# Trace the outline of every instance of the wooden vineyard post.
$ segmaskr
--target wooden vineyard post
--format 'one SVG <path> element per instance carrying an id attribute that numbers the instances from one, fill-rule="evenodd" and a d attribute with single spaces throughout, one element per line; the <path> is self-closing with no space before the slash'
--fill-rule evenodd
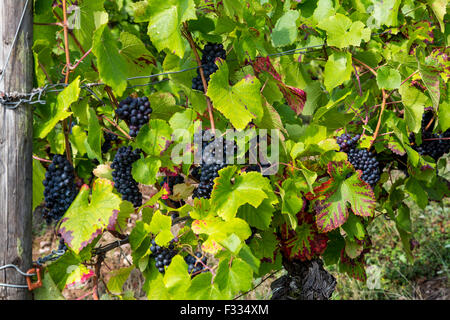
<path id="1" fill-rule="evenodd" d="M 32 267 L 31 241 L 32 203 L 32 106 L 23 102 L 15 109 L 7 108 L 5 104 L 0 104 L 0 267 L 10 264 L 14 264 L 21 270 L 25 272 Z M 5 69 L 0 71 L 0 95 L 12 96 L 14 92 L 19 94 L 28 93 L 32 90 L 33 80 L 33 57 L 31 49 L 33 42 L 33 22 L 32 1 L 22 0 L 0 0 L 0 70 L 4 67 L 9 57 L 9 61 Z M 30 299 L 31 295 L 28 289 L 0 286 L 0 300 L 15 300 Z M 0 270 L 0 283 L 27 285 L 25 277 L 13 269 Z M 23 19 L 16 38 L 16 33 L 23 14 Z M 25 3 L 27 7 L 24 12 Z"/>

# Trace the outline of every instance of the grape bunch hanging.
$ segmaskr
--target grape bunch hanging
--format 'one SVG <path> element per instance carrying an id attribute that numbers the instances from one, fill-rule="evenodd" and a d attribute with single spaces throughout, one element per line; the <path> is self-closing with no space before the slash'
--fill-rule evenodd
<path id="1" fill-rule="evenodd" d="M 118 141 L 117 140 L 118 136 L 114 134 L 109 132 L 105 132 L 104 134 L 104 138 L 105 140 L 101 147 L 101 150 L 103 154 L 108 152 L 111 148 L 112 146 L 112 142 Z"/>
<path id="2" fill-rule="evenodd" d="M 222 44 L 217 44 L 209 42 L 204 46 L 202 53 L 202 57 L 201 61 L 202 67 L 206 82 L 208 83 L 212 74 L 216 72 L 218 68 L 215 62 L 216 58 L 220 58 L 225 59 L 226 57 L 226 52 L 224 49 Z M 197 69 L 197 77 L 193 78 L 192 83 L 192 89 L 204 92 L 204 88 L 200 74 L 200 69 Z"/>
<path id="3" fill-rule="evenodd" d="M 442 156 L 450 151 L 450 139 L 445 139 L 450 137 L 450 129 L 446 130 L 443 134 L 432 133 L 435 122 L 433 119 L 433 111 L 427 111 L 423 114 L 422 121 L 421 129 L 422 137 L 422 142 L 419 146 L 415 144 L 415 137 L 414 133 L 410 133 L 409 140 L 413 147 L 419 154 L 423 156 L 427 155 L 431 157 L 436 161 Z"/>
<path id="4" fill-rule="evenodd" d="M 140 153 L 143 152 L 139 149 L 132 150 L 131 146 L 119 148 L 110 167 L 115 170 L 112 173 L 114 183 L 116 188 L 121 195 L 123 200 L 130 201 L 135 207 L 139 207 L 142 203 L 142 195 L 139 190 L 138 183 L 134 179 L 131 172 L 133 163 L 140 158 Z"/>
<path id="5" fill-rule="evenodd" d="M 211 141 L 203 141 L 202 146 L 202 161 L 200 169 L 200 182 L 198 186 L 194 191 L 193 196 L 195 198 L 203 198 L 207 199 L 210 198 L 214 183 L 214 179 L 219 176 L 218 171 L 226 167 L 227 166 L 226 162 L 227 153 L 232 153 L 229 150 L 235 151 L 236 147 L 233 141 L 227 140 L 219 141 L 221 140 L 213 140 Z M 223 157 L 220 157 L 218 153 L 216 157 L 216 149 L 221 151 Z"/>
<path id="6" fill-rule="evenodd" d="M 44 216 L 48 223 L 49 223 L 53 220 L 59 221 L 60 219 L 68 209 L 75 198 L 77 194 L 77 189 L 73 179 L 75 179 L 73 166 L 70 163 L 63 155 L 55 155 L 45 174 L 45 180 L 43 180 L 45 201 Z"/>
<path id="7" fill-rule="evenodd" d="M 158 270 L 161 274 L 165 272 L 165 267 L 169 266 L 171 262 L 173 257 L 178 254 L 176 252 L 174 243 L 178 241 L 178 238 L 173 238 L 175 239 L 171 240 L 167 248 L 157 245 L 154 239 L 152 240 L 150 250 L 152 253 L 152 255 L 155 259 L 155 265 Z"/>
<path id="8" fill-rule="evenodd" d="M 338 137 L 336 139 L 341 151 L 347 153 L 348 161 L 354 166 L 355 170 L 361 170 L 362 174 L 361 179 L 373 187 L 380 179 L 380 171 L 379 164 L 375 156 L 371 154 L 368 150 L 364 149 L 358 149 L 356 146 L 359 139 L 360 135 L 352 137 L 348 134 L 345 133 Z"/>
<path id="9" fill-rule="evenodd" d="M 189 254 L 184 259 L 185 261 L 188 265 L 188 272 L 191 276 L 192 278 L 199 274 L 204 272 L 208 272 L 208 269 L 204 267 L 207 265 L 207 257 L 200 252 L 195 252 L 194 256 Z"/>
<path id="10" fill-rule="evenodd" d="M 126 122 L 130 129 L 129 134 L 132 137 L 136 137 L 141 127 L 145 125 L 149 121 L 152 111 L 148 97 L 142 97 L 134 98 L 130 96 L 125 99 L 119 103 L 119 107 L 117 108 L 116 113 L 118 117 Z"/>

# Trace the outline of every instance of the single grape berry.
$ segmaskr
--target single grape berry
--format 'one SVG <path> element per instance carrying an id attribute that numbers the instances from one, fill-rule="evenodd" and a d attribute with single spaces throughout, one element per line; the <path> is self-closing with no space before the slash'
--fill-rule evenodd
<path id="1" fill-rule="evenodd" d="M 142 203 L 142 195 L 139 190 L 138 183 L 134 179 L 131 172 L 133 163 L 140 158 L 140 153 L 142 152 L 140 149 L 132 150 L 131 146 L 126 147 L 121 147 L 117 152 L 111 165 L 111 168 L 115 170 L 112 173 L 114 183 L 117 190 L 122 195 L 122 199 L 133 203 L 134 207 L 139 207 Z"/>
<path id="2" fill-rule="evenodd" d="M 134 98 L 130 96 L 120 102 L 119 107 L 115 110 L 118 117 L 126 122 L 130 129 L 129 134 L 132 137 L 136 137 L 141 127 L 148 123 L 151 114 L 153 110 L 150 106 L 150 102 L 148 97 L 144 97 Z"/>
<path id="3" fill-rule="evenodd" d="M 65 213 L 77 195 L 78 191 L 74 182 L 75 178 L 73 166 L 70 163 L 63 155 L 55 155 L 45 174 L 45 180 L 43 180 L 45 201 L 44 216 L 49 224 L 53 220 L 58 221 Z"/>
<path id="4" fill-rule="evenodd" d="M 222 44 L 219 44 L 208 42 L 204 47 L 202 51 L 202 57 L 201 62 L 204 76 L 207 84 L 208 83 L 212 74 L 216 72 L 218 68 L 215 62 L 216 58 L 220 58 L 225 59 L 226 57 L 226 52 L 224 49 Z M 193 78 L 192 83 L 192 89 L 202 91 L 204 91 L 204 88 L 199 69 L 197 69 L 197 77 Z"/>

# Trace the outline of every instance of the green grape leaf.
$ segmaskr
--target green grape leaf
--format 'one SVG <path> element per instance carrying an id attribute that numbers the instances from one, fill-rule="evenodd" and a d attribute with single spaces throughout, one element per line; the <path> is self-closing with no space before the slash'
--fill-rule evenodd
<path id="1" fill-rule="evenodd" d="M 405 190 L 410 196 L 418 205 L 421 209 L 425 209 L 425 208 L 428 203 L 428 196 L 424 189 L 424 188 L 421 182 L 412 177 L 409 177 L 405 185 Z"/>
<path id="2" fill-rule="evenodd" d="M 448 3 L 448 0 L 427 0 L 428 5 L 430 6 L 434 13 L 440 25 L 441 32 L 444 33 L 445 29 L 444 16 L 445 16 Z"/>
<path id="3" fill-rule="evenodd" d="M 251 267 L 240 258 L 236 258 L 231 262 L 231 266 L 229 259 L 222 260 L 219 264 L 214 282 L 218 284 L 220 290 L 225 293 L 230 297 L 236 294 L 240 291 L 247 291 L 251 289 L 252 280 L 253 272 Z"/>
<path id="4" fill-rule="evenodd" d="M 214 180 L 215 182 L 211 197 L 213 205 L 213 209 L 217 214 L 225 220 L 229 220 L 235 217 L 236 214 L 239 207 L 247 203 L 251 204 L 255 208 L 259 206 L 265 198 L 269 198 L 267 194 L 263 189 L 270 190 L 269 181 L 261 176 L 261 174 L 256 172 L 242 173 L 239 175 L 235 176 L 236 168 L 235 166 L 230 166 L 219 171 L 219 177 Z M 233 183 L 230 179 L 234 178 Z"/>
<path id="5" fill-rule="evenodd" d="M 252 268 L 255 273 L 258 273 L 260 266 L 261 263 L 259 259 L 255 256 L 250 248 L 245 244 L 243 244 L 239 252 L 238 256 Z"/>
<path id="6" fill-rule="evenodd" d="M 37 288 L 33 291 L 34 299 L 37 300 L 66 300 L 58 288 L 48 272 L 44 272 L 42 279 L 42 286 L 38 288 Z"/>
<path id="7" fill-rule="evenodd" d="M 170 52 L 180 57 L 183 57 L 186 45 L 180 30 L 181 24 L 186 21 L 192 19 L 196 19 L 195 4 L 193 0 L 153 0 L 149 2 L 149 7 L 146 11 L 150 14 L 148 28 L 148 34 L 153 44 L 159 52 L 165 49 L 169 49 Z"/>
<path id="8" fill-rule="evenodd" d="M 391 26 L 397 26 L 398 22 L 398 11 L 402 0 L 381 1 L 377 0 L 371 0 L 374 8 L 372 14 L 371 18 L 375 20 L 375 22 L 369 18 L 372 26 L 378 28 L 384 25 L 388 27 Z"/>
<path id="9" fill-rule="evenodd" d="M 149 123 L 145 125 L 140 129 L 136 139 L 137 146 L 150 156 L 160 157 L 164 151 L 168 148 L 171 142 L 171 129 L 168 124 L 164 120 L 154 119 L 150 119 Z"/>
<path id="10" fill-rule="evenodd" d="M 97 177 L 99 178 L 103 178 L 113 181 L 113 179 L 112 174 L 113 170 L 110 166 L 111 163 L 110 162 L 106 164 L 101 164 L 96 167 L 93 171 L 92 173 Z"/>
<path id="11" fill-rule="evenodd" d="M 351 54 L 348 52 L 336 52 L 331 55 L 327 61 L 325 65 L 324 76 L 324 84 L 327 90 L 327 91 L 331 92 L 334 88 L 346 81 L 350 79 L 352 72 L 352 63 Z"/>
<path id="12" fill-rule="evenodd" d="M 349 204 L 354 214 L 360 216 L 369 217 L 373 215 L 376 201 L 374 194 L 370 186 L 361 179 L 362 172 L 359 170 L 353 175 L 353 166 L 347 161 L 343 162 L 330 162 L 328 165 L 328 173 L 332 178 L 314 189 L 314 197 L 310 192 L 307 196 L 307 199 L 314 200 L 314 209 L 316 213 L 316 224 L 320 232 L 329 232 L 341 226 L 347 221 L 349 213 L 347 206 Z M 347 178 L 351 173 L 352 175 Z"/>
<path id="13" fill-rule="evenodd" d="M 430 99 L 424 94 L 419 90 L 406 84 L 401 85 L 399 91 L 402 98 L 402 102 L 405 107 L 405 119 L 406 123 L 410 130 L 416 133 L 420 131 L 421 125 L 422 115 L 424 111 L 424 107 L 431 103 Z"/>
<path id="14" fill-rule="evenodd" d="M 168 292 L 171 296 L 172 299 L 184 299 L 187 290 L 191 284 L 191 278 L 188 272 L 188 267 L 185 261 L 180 255 L 176 255 L 172 260 L 170 264 L 166 270 L 164 276 L 164 283 L 166 287 Z"/>
<path id="15" fill-rule="evenodd" d="M 385 89 L 390 90 L 397 89 L 400 87 L 401 81 L 401 76 L 399 72 L 395 69 L 390 68 L 386 66 L 384 66 L 377 70 L 377 76 L 376 78 L 378 86 L 381 89 Z"/>
<path id="16" fill-rule="evenodd" d="M 153 68 L 156 64 L 156 60 L 154 56 L 148 51 L 144 44 L 139 38 L 134 35 L 127 32 L 121 32 L 120 37 L 120 42 L 123 44 L 119 52 L 125 59 L 127 63 L 128 77 L 145 76 L 150 74 Z M 135 84 L 144 84 L 149 82 L 148 78 L 131 80 L 130 79 L 130 83 Z"/>
<path id="17" fill-rule="evenodd" d="M 89 119 L 88 132 L 87 140 L 84 141 L 84 145 L 88 154 L 89 158 L 93 159 L 95 158 L 101 162 L 104 160 L 102 160 L 101 143 L 102 145 L 101 139 L 103 134 L 102 129 L 97 118 L 96 112 L 93 108 L 89 108 L 88 119 Z"/>
<path id="18" fill-rule="evenodd" d="M 158 245 L 163 246 L 167 244 L 171 240 L 175 237 L 174 236 L 171 231 L 172 221 L 171 217 L 164 215 L 158 210 L 154 213 L 149 227 L 149 231 L 156 235 L 155 241 Z"/>
<path id="19" fill-rule="evenodd" d="M 73 113 L 68 111 L 71 104 L 75 102 L 79 99 L 80 89 L 80 78 L 78 77 L 68 85 L 63 91 L 58 94 L 56 103 L 52 102 L 44 106 L 42 110 L 43 118 L 43 122 L 38 123 L 38 125 L 35 129 L 34 135 L 40 138 L 45 138 L 58 122 L 65 119 Z"/>
<path id="20" fill-rule="evenodd" d="M 151 117 L 153 119 L 159 119 L 167 121 L 172 117 L 172 115 L 178 112 L 186 110 L 180 106 L 176 105 L 176 101 L 172 94 L 161 92 L 157 92 L 152 94 L 148 97 L 151 105 L 152 110 Z"/>
<path id="21" fill-rule="evenodd" d="M 132 175 L 135 180 L 140 183 L 147 185 L 153 185 L 156 181 L 156 177 L 162 164 L 160 159 L 155 157 L 148 157 L 139 159 L 132 164 Z"/>
<path id="22" fill-rule="evenodd" d="M 339 48 L 343 48 L 347 47 L 351 45 L 356 46 L 360 46 L 362 40 L 367 42 L 370 40 L 371 32 L 369 28 L 366 28 L 364 24 L 360 21 L 351 22 L 353 21 L 346 16 L 337 12 L 336 14 L 324 19 L 319 22 L 318 27 L 326 31 L 327 33 L 327 44 L 330 46 L 335 46 Z"/>
<path id="23" fill-rule="evenodd" d="M 242 131 L 252 119 L 260 119 L 263 115 L 262 103 L 260 93 L 261 84 L 258 79 L 253 76 L 249 75 L 231 87 L 228 80 L 229 74 L 229 70 L 226 61 L 221 60 L 216 63 L 219 68 L 211 77 L 209 82 L 207 94 L 212 100 L 215 109 L 219 110 L 231 123 L 237 129 Z"/>
<path id="24" fill-rule="evenodd" d="M 244 240 L 251 236 L 251 231 L 249 225 L 243 220 L 239 218 L 235 218 L 225 221 L 217 217 L 201 220 L 194 220 L 192 223 L 192 230 L 196 235 L 203 234 L 208 235 L 208 239 L 202 244 L 202 250 L 206 252 L 214 254 L 218 252 L 222 247 L 219 243 L 225 241 L 232 233 L 239 237 L 242 242 Z"/>
<path id="25" fill-rule="evenodd" d="M 104 0 L 85 0 L 79 2 L 78 5 L 79 13 L 74 13 L 74 22 L 79 25 L 73 29 L 73 33 L 79 42 L 82 47 L 86 49 L 92 47 L 93 41 L 93 34 L 99 25 L 107 22 L 108 16 L 103 6 Z M 102 20 L 106 18 L 106 22 Z M 75 43 L 73 43 L 73 47 L 75 47 Z M 68 38 L 71 40 L 73 38 Z"/>
<path id="26" fill-rule="evenodd" d="M 272 31 L 272 41 L 275 47 L 281 47 L 289 45 L 295 42 L 298 33 L 296 21 L 299 17 L 299 11 L 289 10 L 284 13 L 278 20 L 275 25 L 274 29 Z"/>
<path id="27" fill-rule="evenodd" d="M 278 247 L 278 242 L 276 237 L 273 231 L 265 231 L 261 233 L 261 238 L 256 238 L 257 236 L 250 242 L 250 247 L 253 253 L 256 257 L 260 259 L 265 258 L 273 258 L 275 249 Z"/>
<path id="28" fill-rule="evenodd" d="M 318 0 L 316 9 L 314 11 L 313 15 L 316 22 L 318 23 L 333 15 L 335 11 L 334 7 L 333 2 L 332 0 Z"/>
<path id="29" fill-rule="evenodd" d="M 93 42 L 92 51 L 97 58 L 97 62 L 100 78 L 103 82 L 112 87 L 115 92 L 120 96 L 125 90 L 127 85 L 128 69 L 126 59 L 120 55 L 117 40 L 113 38 L 113 36 L 107 24 L 104 24 L 95 31 L 93 37 Z"/>
<path id="30" fill-rule="evenodd" d="M 212 274 L 209 272 L 205 273 L 201 273 L 194 277 L 191 282 L 191 286 L 189 288 L 186 293 L 186 299 L 199 300 L 218 300 L 225 299 L 225 297 L 220 291 L 217 284 L 212 284 Z"/>
<path id="31" fill-rule="evenodd" d="M 32 210 L 34 211 L 36 207 L 40 205 L 44 199 L 44 190 L 45 188 L 42 182 L 43 182 L 45 178 L 45 174 L 46 170 L 45 169 L 40 162 L 40 161 L 33 158 L 32 171 L 33 169 L 33 183 L 32 206 Z"/>
<path id="32" fill-rule="evenodd" d="M 246 221 L 250 226 L 255 227 L 261 230 L 268 229 L 272 220 L 275 209 L 274 204 L 278 203 L 278 199 L 273 193 L 269 193 L 269 198 L 263 200 L 261 204 L 257 208 L 249 204 L 245 204 L 240 207 L 239 208 L 236 216 Z"/>
<path id="33" fill-rule="evenodd" d="M 114 209 L 114 215 L 115 215 L 113 219 L 111 219 L 109 224 L 106 228 L 111 231 L 116 231 L 122 234 L 125 233 L 128 221 L 129 218 L 132 213 L 134 213 L 134 207 L 132 203 L 128 201 L 122 201 L 120 205 L 120 209 L 118 211 Z"/>
<path id="34" fill-rule="evenodd" d="M 129 277 L 131 272 L 134 268 L 134 266 L 130 266 L 130 267 L 121 268 L 116 270 L 111 271 L 111 276 L 107 284 L 107 287 L 110 292 L 114 294 L 121 294 L 123 291 L 123 286 Z"/>
<path id="35" fill-rule="evenodd" d="M 106 229 L 109 224 L 116 219 L 120 207 L 121 201 L 120 197 L 113 193 L 113 183 L 106 179 L 97 179 L 94 183 L 91 198 L 89 186 L 83 185 L 79 193 L 61 220 L 59 228 L 59 232 L 67 245 L 77 254 Z"/>

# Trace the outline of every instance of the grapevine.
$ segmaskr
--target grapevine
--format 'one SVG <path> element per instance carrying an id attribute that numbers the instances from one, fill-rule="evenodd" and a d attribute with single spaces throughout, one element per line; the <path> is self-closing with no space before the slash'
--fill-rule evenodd
<path id="1" fill-rule="evenodd" d="M 33 210 L 43 206 L 43 214 L 58 239 L 62 257 L 45 267 L 44 294 L 82 288 L 92 299 L 194 299 L 227 300 L 250 297 L 249 293 L 260 289 L 257 279 L 271 282 L 268 299 L 331 299 L 342 274 L 366 284 L 375 263 L 369 254 L 381 249 L 372 243 L 379 220 L 391 222 L 389 235 L 404 252 L 404 260 L 412 263 L 416 256 L 414 209 L 423 210 L 432 202 L 444 203 L 449 197 L 450 112 L 448 31 L 445 1 L 290 1 L 268 0 L 228 1 L 146 1 L 34 0 L 33 11 L 34 92 L 27 103 L 33 111 Z M 137 292 L 126 291 L 125 282 L 137 273 L 144 281 Z M 112 249 L 121 262 L 117 271 L 107 267 Z M 13 99 L 1 92 L 0 103 Z"/>

